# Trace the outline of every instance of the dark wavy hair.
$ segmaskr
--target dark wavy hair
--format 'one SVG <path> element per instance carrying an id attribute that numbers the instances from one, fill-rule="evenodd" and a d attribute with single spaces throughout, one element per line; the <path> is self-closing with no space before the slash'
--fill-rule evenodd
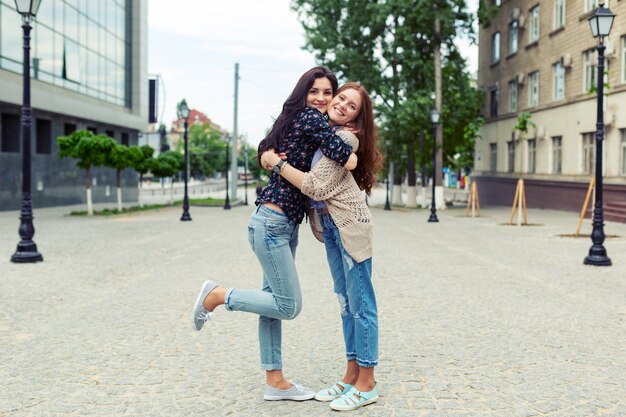
<path id="1" fill-rule="evenodd" d="M 336 76 L 327 67 L 319 66 L 311 69 L 304 73 L 298 81 L 292 92 L 283 105 L 282 110 L 266 137 L 261 141 L 258 147 L 258 151 L 257 160 L 261 168 L 263 168 L 260 161 L 262 153 L 271 148 L 279 152 L 280 150 L 280 140 L 286 136 L 291 126 L 291 123 L 296 115 L 307 106 L 306 101 L 308 93 L 317 78 L 327 78 L 331 84 L 333 97 L 338 87 L 338 82 Z"/>
<path id="2" fill-rule="evenodd" d="M 358 130 L 359 145 L 356 154 L 358 158 L 357 167 L 351 172 L 360 189 L 365 190 L 368 195 L 371 195 L 371 190 L 376 180 L 376 173 L 382 166 L 382 156 L 377 145 L 377 128 L 374 122 L 373 104 L 368 92 L 360 83 L 352 82 L 347 82 L 338 89 L 337 94 L 349 89 L 352 89 L 358 92 L 362 101 L 362 105 L 360 111 L 354 120 L 349 124 Z"/>

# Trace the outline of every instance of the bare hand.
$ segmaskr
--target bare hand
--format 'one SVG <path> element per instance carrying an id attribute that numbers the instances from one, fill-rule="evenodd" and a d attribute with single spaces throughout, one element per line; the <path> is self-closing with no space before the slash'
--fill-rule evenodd
<path id="1" fill-rule="evenodd" d="M 351 170 L 355 169 L 357 165 L 358 159 L 357 155 L 355 153 L 351 153 L 351 154 L 347 162 L 344 166 L 346 169 Z"/>
<path id="2" fill-rule="evenodd" d="M 261 163 L 264 169 L 268 170 L 272 170 L 272 168 L 282 157 L 273 150 L 275 149 L 269 149 L 261 154 Z M 286 160 L 286 155 L 285 158 Z"/>

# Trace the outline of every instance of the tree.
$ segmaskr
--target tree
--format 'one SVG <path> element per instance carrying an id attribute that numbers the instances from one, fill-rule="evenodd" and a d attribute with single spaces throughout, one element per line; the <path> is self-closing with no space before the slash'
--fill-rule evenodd
<path id="1" fill-rule="evenodd" d="M 70 157 L 78 159 L 77 166 L 85 170 L 86 174 L 85 178 L 86 182 L 87 206 L 87 211 L 89 216 L 93 216 L 93 209 L 91 187 L 91 170 L 92 166 L 101 166 L 106 165 L 107 156 L 116 145 L 115 140 L 105 135 L 96 135 L 90 131 L 80 130 L 72 133 L 66 136 L 61 136 L 57 138 L 60 150 L 59 154 L 61 158 Z"/>
<path id="2" fill-rule="evenodd" d="M 153 166 L 155 161 L 153 157 L 154 152 L 153 148 L 147 145 L 144 145 L 140 147 L 131 147 L 135 156 L 132 158 L 133 162 L 133 167 L 139 174 L 139 187 L 138 198 L 140 207 L 143 207 L 142 189 L 143 187 L 143 177 L 146 173 L 152 171 Z"/>
<path id="3" fill-rule="evenodd" d="M 158 177 L 163 178 L 172 177 L 182 170 L 184 167 L 184 156 L 177 152 L 173 151 L 168 151 L 160 154 L 154 161 L 151 168 L 152 173 Z M 170 202 L 173 203 L 173 180 L 172 178 L 170 190 Z M 164 184 L 162 181 L 162 186 L 164 190 Z"/>
<path id="4" fill-rule="evenodd" d="M 222 132 L 213 128 L 208 122 L 203 124 L 194 124 L 189 127 L 188 134 L 188 138 L 189 142 L 188 147 L 190 155 L 190 167 L 191 175 L 195 177 L 204 176 L 214 176 L 216 172 L 221 172 L 224 166 L 225 154 L 225 145 Z M 176 150 L 182 153 L 184 148 L 184 142 L 179 140 Z"/>
<path id="5" fill-rule="evenodd" d="M 257 159 L 257 151 L 256 147 L 249 145 L 246 140 L 242 140 L 242 148 L 239 154 L 238 158 L 238 162 L 239 166 L 245 166 L 246 160 L 247 159 L 248 168 L 248 172 L 252 177 L 256 179 L 260 178 L 261 170 L 258 164 Z"/>
<path id="6" fill-rule="evenodd" d="M 292 0 L 292 6 L 298 13 L 306 33 L 306 48 L 314 53 L 319 62 L 328 66 L 342 79 L 359 81 L 372 93 L 376 107 L 381 139 L 390 141 L 390 154 L 395 166 L 395 184 L 399 184 L 406 169 L 415 170 L 415 154 L 419 155 L 418 160 L 428 160 L 413 143 L 421 131 L 432 132 L 430 113 L 434 107 L 435 73 L 433 58 L 434 48 L 440 45 L 442 52 L 443 101 L 441 115 L 445 140 L 443 146 L 444 158 L 453 154 L 455 148 L 464 141 L 464 127 L 476 119 L 480 108 L 481 95 L 473 86 L 465 64 L 455 45 L 456 38 L 462 34 L 475 39 L 471 26 L 474 16 L 467 12 L 464 0 L 388 0 L 384 2 L 373 2 L 369 0 L 352 0 L 329 2 L 325 0 Z M 436 20 L 440 22 L 439 31 L 434 30 Z M 430 149 L 424 150 L 427 156 L 433 149 L 428 140 Z M 410 175 L 411 182 L 414 186 L 414 175 Z"/>
<path id="7" fill-rule="evenodd" d="M 104 163 L 107 166 L 116 170 L 117 205 L 118 212 L 122 212 L 122 203 L 121 180 L 121 173 L 124 169 L 134 166 L 134 158 L 138 158 L 141 156 L 136 152 L 140 152 L 136 147 L 132 149 L 125 145 L 117 144 L 107 153 Z"/>

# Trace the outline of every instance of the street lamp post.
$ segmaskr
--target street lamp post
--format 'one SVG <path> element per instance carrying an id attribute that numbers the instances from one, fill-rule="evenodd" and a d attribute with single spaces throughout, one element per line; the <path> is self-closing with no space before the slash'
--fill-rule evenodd
<path id="1" fill-rule="evenodd" d="M 182 101 L 180 109 L 180 115 L 184 120 L 184 188 L 183 211 L 180 221 L 191 221 L 192 219 L 189 213 L 188 186 L 189 155 L 188 150 L 188 120 L 190 113 L 190 111 L 186 101 Z"/>
<path id="2" fill-rule="evenodd" d="M 597 72 L 598 76 L 597 93 L 597 115 L 596 134 L 595 199 L 595 203 L 593 221 L 593 230 L 591 235 L 592 245 L 587 256 L 584 258 L 584 264 L 599 266 L 610 266 L 612 263 L 603 245 L 605 239 L 603 217 L 603 183 L 602 172 L 604 129 L 603 117 L 604 63 L 604 53 L 605 47 L 603 43 L 605 37 L 609 35 L 615 15 L 601 3 L 588 20 L 592 31 L 592 35 L 599 40 L 597 48 L 598 54 L 598 63 Z"/>
<path id="3" fill-rule="evenodd" d="M 432 181 L 432 193 L 431 212 L 429 217 L 428 222 L 439 222 L 436 213 L 435 188 L 436 164 L 436 145 L 437 127 L 439 122 L 440 116 L 439 112 L 435 108 L 431 113 L 431 119 L 433 126 L 433 158 Z"/>
<path id="4" fill-rule="evenodd" d="M 230 136 L 226 134 L 225 139 L 226 147 L 226 151 L 225 155 L 226 155 L 225 167 L 226 187 L 226 191 L 225 202 L 223 208 L 226 210 L 230 210 L 231 208 L 229 200 L 229 174 L 228 170 L 229 162 L 229 150 Z"/>
<path id="5" fill-rule="evenodd" d="M 248 173 L 248 159 L 247 144 L 244 143 L 244 195 L 244 205 L 248 205 L 248 197 L 247 193 L 248 179 L 247 181 Z"/>
<path id="6" fill-rule="evenodd" d="M 21 113 L 22 163 L 22 198 L 20 216 L 19 234 L 21 239 L 17 246 L 16 252 L 11 256 L 11 261 L 15 263 L 31 263 L 43 261 L 43 256 L 39 253 L 33 238 L 35 231 L 33 223 L 31 192 L 31 140 L 32 112 L 30 97 L 30 32 L 32 28 L 30 23 L 36 15 L 41 0 L 15 0 L 16 9 L 22 16 L 23 26 L 23 102 Z"/>
<path id="7" fill-rule="evenodd" d="M 389 199 L 389 166 L 390 168 L 389 147 L 390 141 L 386 139 L 385 144 L 386 168 L 387 166 L 386 173 L 385 183 L 386 185 L 386 201 L 384 206 L 384 210 L 391 210 Z"/>

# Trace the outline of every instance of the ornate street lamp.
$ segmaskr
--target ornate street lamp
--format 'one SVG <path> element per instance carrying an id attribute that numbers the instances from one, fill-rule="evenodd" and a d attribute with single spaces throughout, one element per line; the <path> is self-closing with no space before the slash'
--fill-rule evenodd
<path id="1" fill-rule="evenodd" d="M 30 32 L 32 28 L 30 23 L 36 15 L 41 0 L 15 0 L 16 9 L 22 16 L 23 26 L 23 103 L 21 111 L 21 127 L 22 149 L 22 197 L 19 232 L 21 239 L 17 246 L 16 252 L 11 256 L 11 261 L 15 263 L 31 263 L 43 261 L 43 257 L 38 251 L 36 244 L 32 239 L 35 232 L 33 222 L 31 192 L 31 141 L 32 111 L 30 99 Z"/>
<path id="2" fill-rule="evenodd" d="M 432 193 L 431 212 L 429 217 L 428 222 L 439 222 L 436 214 L 435 195 L 435 188 L 436 166 L 436 145 L 437 127 L 439 123 L 440 117 L 440 113 L 434 108 L 431 113 L 431 119 L 433 126 L 433 158 L 432 165 L 433 163 L 432 176 Z"/>
<path id="3" fill-rule="evenodd" d="M 230 135 L 226 135 L 225 137 L 226 149 L 225 172 L 226 182 L 226 193 L 224 207 L 222 207 L 226 210 L 230 210 L 231 208 L 229 200 L 229 174 L 228 170 L 229 162 L 229 151 Z"/>
<path id="4" fill-rule="evenodd" d="M 612 263 L 603 245 L 605 238 L 603 216 L 603 182 L 602 173 L 604 129 L 603 117 L 604 63 L 604 37 L 609 36 L 615 15 L 601 3 L 589 19 L 591 29 L 593 37 L 598 38 L 598 43 L 597 47 L 598 55 L 598 64 L 597 71 L 598 75 L 597 96 L 596 152 L 595 180 L 596 184 L 595 189 L 595 203 L 593 221 L 593 230 L 591 235 L 592 245 L 587 256 L 584 258 L 584 264 L 599 266 L 610 266 Z"/>
<path id="5" fill-rule="evenodd" d="M 188 186 L 189 155 L 188 152 L 188 121 L 190 114 L 190 110 L 185 100 L 183 100 L 180 107 L 180 115 L 184 120 L 184 186 L 184 190 L 183 211 L 180 221 L 191 221 L 192 219 L 189 213 Z"/>
<path id="6" fill-rule="evenodd" d="M 384 210 L 391 210 L 389 199 L 389 169 L 390 165 L 389 150 L 389 146 L 390 142 L 387 138 L 387 140 L 385 140 L 386 168 L 387 166 L 386 173 L 385 183 L 386 185 L 386 201 L 384 206 Z"/>

